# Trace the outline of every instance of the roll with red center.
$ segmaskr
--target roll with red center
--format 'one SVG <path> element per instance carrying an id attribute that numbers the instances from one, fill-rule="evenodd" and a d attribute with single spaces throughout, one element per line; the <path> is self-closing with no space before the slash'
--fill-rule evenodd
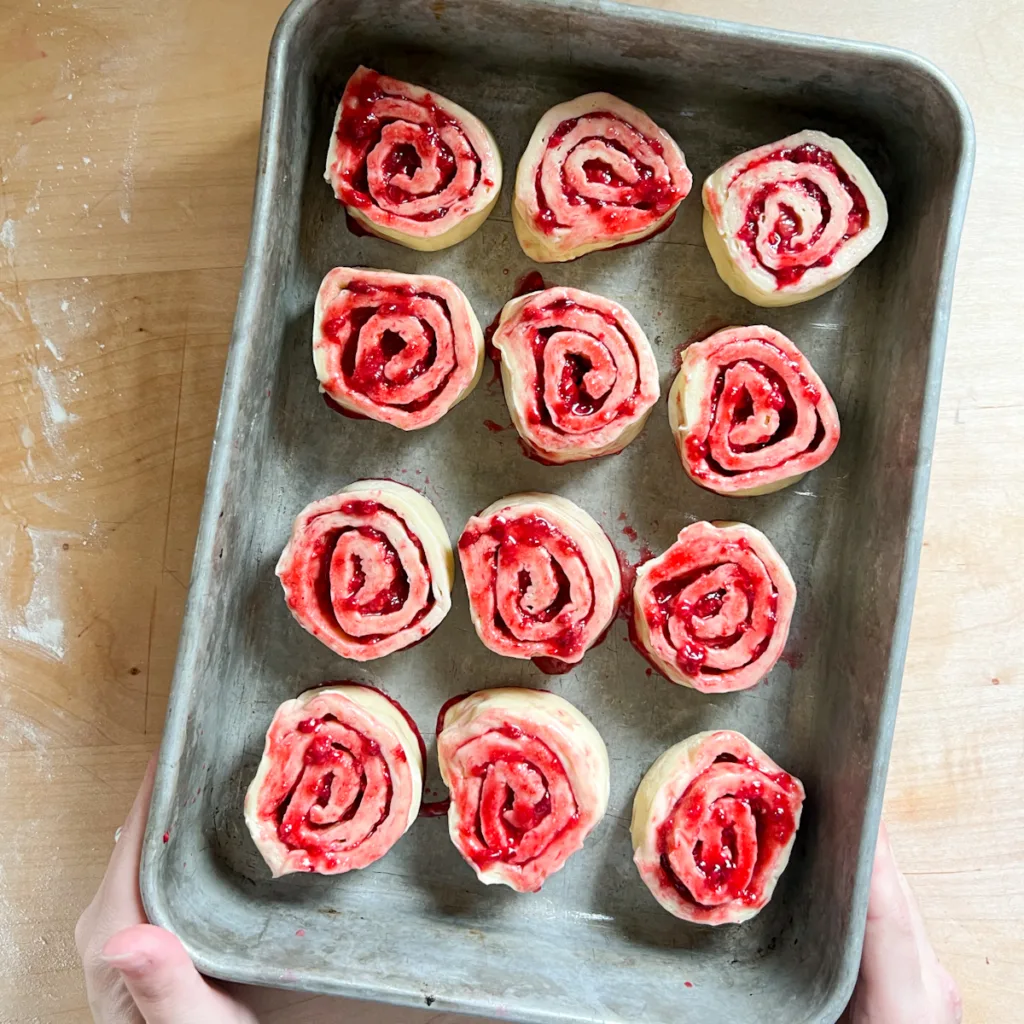
<path id="1" fill-rule="evenodd" d="M 588 513 L 563 497 L 531 492 L 500 499 L 468 521 L 457 546 L 469 597 L 471 617 L 479 637 L 489 649 L 504 656 L 523 659 L 551 658 L 571 665 L 581 660 L 585 652 L 603 635 L 617 611 L 621 589 L 621 574 L 615 551 L 604 532 Z"/>
<path id="2" fill-rule="evenodd" d="M 682 152 L 673 139 L 641 110 L 608 93 L 591 93 L 551 108 L 539 121 L 518 166 L 513 207 L 513 223 L 523 251 L 537 262 L 561 262 L 575 259 L 589 252 L 638 242 L 668 228 L 693 181 Z"/>
<path id="3" fill-rule="evenodd" d="M 711 523 L 701 521 L 680 530 L 677 541 L 661 555 L 639 567 L 633 593 L 633 627 L 636 639 L 651 663 L 671 681 L 709 694 L 747 689 L 762 679 L 777 661 L 785 646 L 796 597 L 795 585 L 787 567 L 763 533 L 743 523 Z"/>
<path id="4" fill-rule="evenodd" d="M 656 760 L 640 784 L 633 803 L 631 831 L 635 863 L 642 878 L 661 906 L 677 917 L 699 924 L 717 925 L 742 922 L 756 915 L 770 900 L 778 880 L 787 865 L 801 817 L 804 790 L 800 781 L 780 768 L 765 753 L 738 732 L 724 731 L 701 732 L 670 748 Z"/>
<path id="5" fill-rule="evenodd" d="M 886 199 L 865 164 L 843 141 L 818 131 L 807 130 L 736 156 L 713 172 L 704 183 L 702 194 L 704 209 L 703 234 L 719 275 L 733 292 L 760 306 L 786 306 L 811 299 L 838 286 L 882 239 L 888 220 Z"/>
<path id="6" fill-rule="evenodd" d="M 280 705 L 268 730 L 263 756 L 245 798 L 245 820 L 254 841 L 275 877 L 295 872 L 338 874 L 369 865 L 386 854 L 417 818 L 421 800 L 424 764 L 422 741 L 411 719 L 398 704 L 375 689 L 354 683 L 339 683 L 308 691 Z"/>
<path id="7" fill-rule="evenodd" d="M 628 310 L 611 300 L 577 289 L 560 287 L 529 293 L 511 300 L 504 307 L 492 343 L 499 354 L 505 398 L 513 422 L 529 450 L 540 460 L 552 463 L 567 463 L 619 452 L 638 435 L 660 392 L 656 360 L 645 334 Z"/>
<path id="8" fill-rule="evenodd" d="M 491 212 L 500 192 L 502 177 L 500 153 L 492 135 L 475 115 L 440 95 L 360 66 L 348 81 L 337 112 L 324 176 L 351 217 L 366 231 L 418 250 L 431 251 L 451 246 L 475 232 Z"/>
<path id="9" fill-rule="evenodd" d="M 501 688 L 480 691 L 455 701 L 442 710 L 437 744 L 440 771 L 450 791 L 449 830 L 453 843 L 484 884 L 503 883 L 520 892 L 534 892 L 578 850 L 605 813 L 609 794 L 609 764 L 606 748 L 597 730 L 572 704 L 550 692 L 529 689 Z"/>
<path id="10" fill-rule="evenodd" d="M 384 422 L 405 430 L 420 429 L 436 422 L 475 387 L 483 369 L 484 341 L 480 325 L 463 292 L 451 282 L 440 277 L 341 267 L 331 270 L 323 280 L 314 305 L 313 360 L 322 393 L 343 412 Z"/>
<path id="11" fill-rule="evenodd" d="M 837 409 L 826 387 L 803 353 L 784 335 L 764 325 L 726 329 L 687 347 L 668 399 L 669 420 L 684 469 L 694 482 L 708 490 L 734 497 L 765 494 L 793 484 L 807 472 L 823 464 L 835 450 L 841 434 Z"/>
<path id="12" fill-rule="evenodd" d="M 444 525 L 432 504 L 412 488 L 386 480 L 356 481 L 337 494 L 310 504 L 298 516 L 276 569 L 290 611 L 301 626 L 341 656 L 358 661 L 368 661 L 398 651 L 425 638 L 449 613 L 454 575 L 454 557 Z"/>

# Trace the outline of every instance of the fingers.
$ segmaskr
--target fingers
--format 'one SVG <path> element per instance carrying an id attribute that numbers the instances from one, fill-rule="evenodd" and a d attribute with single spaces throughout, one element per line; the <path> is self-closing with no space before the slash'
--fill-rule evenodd
<path id="1" fill-rule="evenodd" d="M 149 762 L 140 787 L 121 829 L 120 836 L 114 845 L 104 876 L 90 906 L 83 914 L 81 925 L 100 938 L 98 946 L 116 931 L 146 920 L 138 885 L 138 875 L 143 838 L 152 794 L 157 756 L 155 752 Z"/>
<path id="2" fill-rule="evenodd" d="M 114 845 L 104 876 L 94 897 L 82 913 L 75 927 L 75 942 L 83 963 L 87 995 L 95 1019 L 105 1024 L 137 1024 L 141 1020 L 118 974 L 103 963 L 100 952 L 107 939 L 118 930 L 146 921 L 137 880 L 142 838 L 151 796 L 156 761 L 155 754 L 150 762 L 121 832 L 121 839 Z"/>
<path id="3" fill-rule="evenodd" d="M 853 1020 L 865 1024 L 884 1021 L 888 1024 L 921 1024 L 921 994 L 923 990 L 922 964 L 911 910 L 889 842 L 886 830 L 883 825 L 879 832 L 869 893 L 867 920 L 859 981 L 853 1004 Z"/>
<path id="4" fill-rule="evenodd" d="M 847 1017 L 854 1024 L 954 1024 L 960 1020 L 959 994 L 951 977 L 941 967 L 927 936 L 924 922 L 908 884 L 898 868 L 883 824 L 880 829 L 874 862 L 860 975 Z"/>
<path id="5" fill-rule="evenodd" d="M 137 878 L 144 835 L 153 789 L 157 759 L 155 751 L 148 763 L 142 782 L 122 827 L 119 837 L 114 846 L 105 876 L 101 887 L 110 889 L 113 893 L 122 894 L 128 891 L 135 893 L 134 903 L 138 901 L 137 890 Z"/>
<path id="6" fill-rule="evenodd" d="M 258 1024 L 254 1016 L 206 982 L 196 970 L 180 941 L 171 932 L 146 924 L 139 924 L 117 933 L 103 946 L 102 959 L 110 967 L 117 970 L 146 1024 Z"/>

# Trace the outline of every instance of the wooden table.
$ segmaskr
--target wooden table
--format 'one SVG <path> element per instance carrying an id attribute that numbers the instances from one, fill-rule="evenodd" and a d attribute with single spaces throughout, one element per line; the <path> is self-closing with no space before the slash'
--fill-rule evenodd
<path id="1" fill-rule="evenodd" d="M 2 0 L 0 10 L 0 789 L 0 1020 L 88 1022 L 72 931 L 74 921 L 93 891 L 149 754 L 159 739 L 186 590 L 225 356 L 247 239 L 266 54 L 282 1 Z M 953 76 L 977 119 L 978 159 L 956 287 L 917 605 L 887 795 L 887 813 L 896 850 L 917 892 L 938 950 L 963 987 L 968 1022 L 1019 1021 L 1024 997 L 1024 799 L 1023 563 L 1024 385 L 1021 217 L 1024 201 L 1024 7 L 1007 2 L 787 0 L 668 0 L 683 11 L 899 45 L 921 52 Z M 265 1020 L 292 1022 L 337 1019 L 336 1002 L 271 997 Z M 424 1021 L 437 1015 L 360 1008 L 356 1019 Z"/>

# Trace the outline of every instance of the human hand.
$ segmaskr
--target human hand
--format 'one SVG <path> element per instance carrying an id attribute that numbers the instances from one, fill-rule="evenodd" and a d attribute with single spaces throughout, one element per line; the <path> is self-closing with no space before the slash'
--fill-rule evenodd
<path id="1" fill-rule="evenodd" d="M 75 941 L 83 963 L 89 1005 L 97 1024 L 257 1024 L 257 1019 L 249 1010 L 199 975 L 180 941 L 170 932 L 147 923 L 137 882 L 142 843 L 152 792 L 156 761 L 154 756 L 115 846 L 99 890 L 76 924 Z"/>
<path id="2" fill-rule="evenodd" d="M 928 938 L 918 906 L 905 878 L 897 868 L 884 823 L 879 830 L 870 889 L 865 938 L 859 976 L 851 1001 L 841 1020 L 841 1024 L 960 1024 L 962 1017 L 961 997 L 955 981 L 941 965 Z"/>

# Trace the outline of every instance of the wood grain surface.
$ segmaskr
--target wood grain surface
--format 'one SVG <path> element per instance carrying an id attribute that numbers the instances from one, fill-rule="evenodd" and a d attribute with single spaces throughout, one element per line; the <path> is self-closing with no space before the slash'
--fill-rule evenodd
<path id="1" fill-rule="evenodd" d="M 282 0 L 0 0 L 0 837 L 0 1021 L 89 1022 L 72 932 L 74 921 L 94 890 L 149 755 L 159 739 L 188 578 L 229 333 L 248 236 L 265 61 Z M 918 51 L 947 71 L 963 91 L 977 123 L 978 157 L 956 284 L 920 580 L 886 803 L 894 846 L 920 900 L 938 951 L 963 988 L 967 1022 L 1018 1021 L 1024 1001 L 1024 679 L 1021 672 L 1024 631 L 1024 386 L 1021 212 L 1024 208 L 1024 6 L 1007 2 L 788 0 L 671 0 L 660 6 L 780 27 L 882 42 Z M 268 993 L 261 1019 L 275 1022 L 441 1020 L 443 1016 Z"/>

